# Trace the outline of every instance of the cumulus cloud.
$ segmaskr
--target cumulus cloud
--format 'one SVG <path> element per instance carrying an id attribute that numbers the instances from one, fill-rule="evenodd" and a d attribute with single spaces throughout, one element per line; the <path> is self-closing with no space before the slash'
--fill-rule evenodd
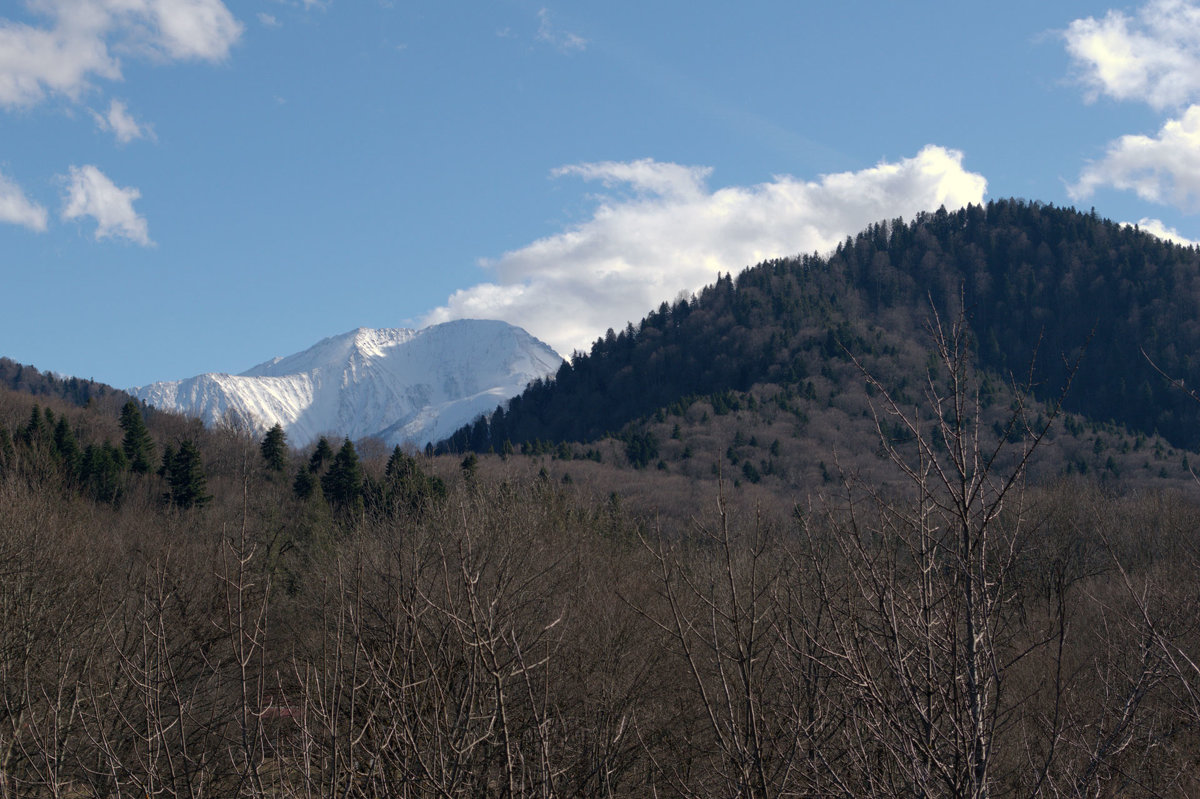
<path id="1" fill-rule="evenodd" d="M 499 318 L 524 327 L 563 353 L 585 349 L 609 327 L 618 328 L 684 291 L 693 291 L 714 280 L 719 272 L 735 271 L 769 258 L 827 250 L 872 222 L 945 206 L 950 209 L 981 202 L 987 185 L 983 176 L 963 170 L 961 152 L 928 145 L 915 157 L 858 171 L 828 175 L 810 182 L 783 175 L 754 186 L 708 189 L 705 182 L 711 170 L 649 160 L 577 164 L 556 170 L 554 175 L 579 177 L 612 188 L 627 188 L 623 196 L 601 198 L 590 220 L 481 264 L 494 275 L 494 280 L 457 292 L 424 319 L 427 325 L 456 318 Z"/>
<path id="2" fill-rule="evenodd" d="M 101 114 L 93 110 L 91 113 L 100 129 L 113 133 L 118 142 L 126 144 L 136 139 L 146 138 L 153 140 L 155 136 L 152 127 L 140 123 L 130 115 L 125 104 L 117 100 L 112 100 L 107 113 Z"/>
<path id="3" fill-rule="evenodd" d="M 1144 200 L 1200 211 L 1200 105 L 1188 107 L 1182 118 L 1167 121 L 1156 136 L 1125 135 L 1110 144 L 1103 158 L 1086 166 L 1077 182 L 1068 188 L 1070 195 L 1077 200 L 1091 196 L 1097 188 L 1107 185 L 1123 190 L 1131 190 Z"/>
<path id="4" fill-rule="evenodd" d="M 140 191 L 133 187 L 122 188 L 117 186 L 94 165 L 72 166 L 66 179 L 68 186 L 61 215 L 65 221 L 84 217 L 92 217 L 97 223 L 95 238 L 99 240 L 106 238 L 120 238 L 145 246 L 151 246 L 146 219 L 133 210 L 133 202 L 141 197 Z"/>
<path id="5" fill-rule="evenodd" d="M 29 7 L 47 21 L 42 27 L 0 18 L 0 106 L 17 107 L 33 105 L 52 95 L 63 95 L 75 99 L 97 79 L 119 80 L 122 75 L 119 55 L 134 54 L 165 61 L 188 60 L 218 61 L 226 57 L 244 29 L 221 0 L 30 0 Z"/>
<path id="6" fill-rule="evenodd" d="M 1092 99 L 1104 94 L 1119 100 L 1141 100 L 1160 110 L 1183 105 L 1195 99 L 1200 90 L 1200 7 L 1187 0 L 1151 0 L 1131 17 L 1120 11 L 1110 11 L 1100 20 L 1090 17 L 1073 21 L 1064 33 L 1067 49 L 1076 62 Z"/>
<path id="7" fill-rule="evenodd" d="M 19 185 L 0 173 L 0 222 L 19 225 L 23 226 L 35 231 L 41 232 L 47 230 L 47 212 L 44 207 L 28 199 Z"/>
<path id="8" fill-rule="evenodd" d="M 537 14 L 539 23 L 537 39 L 548 43 L 564 53 L 581 51 L 586 49 L 587 41 L 583 38 L 573 33 L 559 30 L 553 24 L 548 9 L 542 7 Z"/>
<path id="9" fill-rule="evenodd" d="M 1141 231 L 1149 233 L 1159 238 L 1187 247 L 1197 246 L 1199 242 L 1183 236 L 1174 228 L 1167 227 L 1161 220 L 1153 218 L 1142 218 L 1135 224 Z M 1123 223 L 1131 227 L 1135 223 Z"/>

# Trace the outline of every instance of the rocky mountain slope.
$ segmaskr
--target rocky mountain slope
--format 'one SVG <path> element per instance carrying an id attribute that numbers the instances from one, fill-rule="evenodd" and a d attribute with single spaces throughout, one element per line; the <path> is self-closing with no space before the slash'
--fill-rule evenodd
<path id="1" fill-rule="evenodd" d="M 131 394 L 155 407 L 197 416 L 210 426 L 228 420 L 260 431 L 281 423 L 291 445 L 301 447 L 326 433 L 353 438 L 376 436 L 391 444 L 423 444 L 445 437 L 455 429 L 523 390 L 529 381 L 554 373 L 563 362 L 559 354 L 523 330 L 500 321 L 458 320 L 419 330 L 362 328 L 323 340 L 303 352 L 267 361 L 237 375 L 210 373 L 182 380 L 161 382 L 131 389 Z"/>

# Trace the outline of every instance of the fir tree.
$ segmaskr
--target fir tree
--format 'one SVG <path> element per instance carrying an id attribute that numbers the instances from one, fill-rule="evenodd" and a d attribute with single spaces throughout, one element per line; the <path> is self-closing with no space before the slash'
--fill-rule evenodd
<path id="1" fill-rule="evenodd" d="M 120 499 L 122 488 L 122 478 L 126 465 L 126 461 L 123 452 L 106 441 L 102 446 L 89 445 L 83 453 L 80 471 L 83 488 L 95 501 L 115 504 Z"/>
<path id="2" fill-rule="evenodd" d="M 320 471 L 326 462 L 328 462 L 333 456 L 333 451 L 326 438 L 322 435 L 319 439 L 309 462 L 309 470 L 315 473 Z"/>
<path id="3" fill-rule="evenodd" d="M 320 482 L 313 471 L 310 468 L 302 466 L 298 471 L 292 485 L 293 492 L 298 499 L 307 500 L 320 489 Z"/>
<path id="4" fill-rule="evenodd" d="M 286 436 L 281 425 L 277 423 L 267 432 L 261 444 L 261 452 L 268 468 L 273 471 L 281 472 L 285 469 L 287 452 Z"/>
<path id="5" fill-rule="evenodd" d="M 205 504 L 213 498 L 206 493 L 206 478 L 200 453 L 194 442 L 185 439 L 181 444 L 173 459 L 167 477 L 169 489 L 168 500 L 175 506 L 182 509 L 187 509 Z"/>
<path id="6" fill-rule="evenodd" d="M 131 399 L 125 403 L 121 411 L 119 423 L 124 433 L 122 447 L 131 471 L 144 475 L 150 471 L 154 447 L 153 440 L 145 424 L 137 401 Z"/>
<path id="7" fill-rule="evenodd" d="M 390 513 L 402 509 L 408 512 L 418 512 L 429 502 L 444 499 L 447 493 L 445 484 L 440 478 L 425 474 L 420 468 L 415 458 L 405 454 L 398 445 L 393 451 L 387 463 L 382 495 L 385 510 Z"/>
<path id="8" fill-rule="evenodd" d="M 46 432 L 41 409 L 38 404 L 34 404 L 28 421 L 26 425 L 18 429 L 17 439 L 24 445 L 31 448 L 45 439 Z"/>
<path id="9" fill-rule="evenodd" d="M 338 452 L 334 457 L 328 470 L 321 480 L 321 485 L 325 496 L 336 509 L 344 509 L 352 507 L 361 498 L 363 491 L 363 476 L 357 453 L 351 441 L 347 438 Z"/>
<path id="10" fill-rule="evenodd" d="M 0 424 L 0 477 L 12 466 L 15 459 L 15 453 L 12 439 L 7 428 Z"/>
<path id="11" fill-rule="evenodd" d="M 159 469 L 155 473 L 160 477 L 166 478 L 170 473 L 175 456 L 175 451 L 173 446 L 169 443 L 165 445 Z"/>
<path id="12" fill-rule="evenodd" d="M 64 473 L 68 478 L 73 479 L 79 473 L 82 455 L 75 437 L 65 417 L 61 416 L 55 426 L 53 437 L 56 452 L 63 466 Z"/>

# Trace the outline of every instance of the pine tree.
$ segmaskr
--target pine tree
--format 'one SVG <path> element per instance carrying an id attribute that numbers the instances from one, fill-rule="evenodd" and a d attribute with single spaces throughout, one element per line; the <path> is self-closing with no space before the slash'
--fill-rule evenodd
<path id="1" fill-rule="evenodd" d="M 205 504 L 213 498 L 206 493 L 206 478 L 200 453 L 194 442 L 186 439 L 181 444 L 173 459 L 167 478 L 169 489 L 168 498 L 172 504 L 181 509 L 187 509 Z"/>
<path id="2" fill-rule="evenodd" d="M 145 424 L 137 401 L 131 399 L 125 403 L 121 411 L 119 424 L 124 432 L 122 447 L 131 471 L 144 475 L 150 471 L 154 448 L 154 442 Z"/>
<path id="3" fill-rule="evenodd" d="M 261 444 L 261 452 L 268 468 L 273 471 L 280 472 L 285 471 L 287 455 L 286 436 L 281 425 L 277 422 L 266 434 Z"/>

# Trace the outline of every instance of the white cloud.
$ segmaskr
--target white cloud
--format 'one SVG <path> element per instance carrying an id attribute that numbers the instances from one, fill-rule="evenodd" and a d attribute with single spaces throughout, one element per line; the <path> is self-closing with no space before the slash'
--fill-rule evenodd
<path id="1" fill-rule="evenodd" d="M 1195 210 L 1200 209 L 1200 105 L 1188 108 L 1180 119 L 1166 121 L 1157 137 L 1141 135 L 1125 135 L 1111 143 L 1103 159 L 1086 165 L 1077 183 L 1067 188 L 1070 194 L 1076 201 L 1091 196 L 1097 188 L 1108 185 L 1122 190 L 1131 190 L 1144 200 Z"/>
<path id="2" fill-rule="evenodd" d="M 633 190 L 628 196 L 602 198 L 591 219 L 564 232 L 534 242 L 482 265 L 494 274 L 494 280 L 457 292 L 425 318 L 427 325 L 456 318 L 499 318 L 524 327 L 563 353 L 585 349 L 609 327 L 618 328 L 684 291 L 693 291 L 714 280 L 719 272 L 731 272 L 770 258 L 829 249 L 872 222 L 941 207 L 955 208 L 981 202 L 987 185 L 983 176 L 962 169 L 962 152 L 927 145 L 916 157 L 855 172 L 827 175 L 814 182 L 782 176 L 760 185 L 709 190 L 704 184 L 710 169 L 649 161 L 580 164 L 555 170 L 557 176 L 575 176 Z"/>
<path id="3" fill-rule="evenodd" d="M 281 24 L 277 18 L 270 14 L 260 12 L 257 15 L 259 22 L 266 27 L 276 28 L 281 26 Z"/>
<path id="4" fill-rule="evenodd" d="M 1159 238 L 1167 240 L 1183 246 L 1191 247 L 1200 244 L 1196 241 L 1183 236 L 1174 228 L 1168 228 L 1161 220 L 1153 218 L 1142 218 L 1135 224 L 1141 231 L 1149 233 Z M 1131 228 L 1135 223 L 1123 223 Z"/>
<path id="5" fill-rule="evenodd" d="M 35 231 L 41 232 L 47 230 L 47 212 L 45 208 L 27 198 L 20 186 L 0 173 L 0 222 L 21 225 Z"/>
<path id="6" fill-rule="evenodd" d="M 1200 92 L 1200 7 L 1187 0 L 1151 0 L 1131 17 L 1120 11 L 1110 11 L 1100 20 L 1090 17 L 1073 21 L 1064 33 L 1068 51 L 1080 67 L 1082 79 L 1089 89 L 1089 100 L 1105 94 L 1119 100 L 1141 100 L 1160 110 L 1183 105 L 1196 99 Z"/>
<path id="7" fill-rule="evenodd" d="M 86 216 L 94 218 L 98 226 L 94 235 L 97 240 L 108 238 L 122 238 L 144 246 L 151 246 L 146 219 L 133 210 L 133 202 L 141 197 L 140 191 L 133 187 L 123 188 L 117 186 L 95 166 L 87 165 L 81 167 L 71 166 L 68 178 L 68 186 L 61 218 L 69 220 Z"/>
<path id="8" fill-rule="evenodd" d="M 552 23 L 548 9 L 542 7 L 538 12 L 539 25 L 537 35 L 538 39 L 548 43 L 564 53 L 586 50 L 587 40 L 573 33 L 559 30 Z"/>
<path id="9" fill-rule="evenodd" d="M 93 110 L 91 113 L 100 129 L 112 132 L 120 144 L 126 144 L 136 139 L 146 138 L 152 140 L 156 138 L 153 130 L 150 126 L 139 123 L 129 114 L 125 103 L 117 100 L 112 100 L 107 113 L 103 115 Z"/>
<path id="10" fill-rule="evenodd" d="M 29 7 L 49 22 L 43 28 L 0 18 L 0 106 L 18 107 L 35 105 L 50 95 L 60 94 L 75 99 L 96 79 L 119 80 L 122 75 L 118 54 L 137 54 L 161 60 L 197 60 L 218 61 L 225 58 L 244 29 L 221 0 L 30 0 Z"/>

